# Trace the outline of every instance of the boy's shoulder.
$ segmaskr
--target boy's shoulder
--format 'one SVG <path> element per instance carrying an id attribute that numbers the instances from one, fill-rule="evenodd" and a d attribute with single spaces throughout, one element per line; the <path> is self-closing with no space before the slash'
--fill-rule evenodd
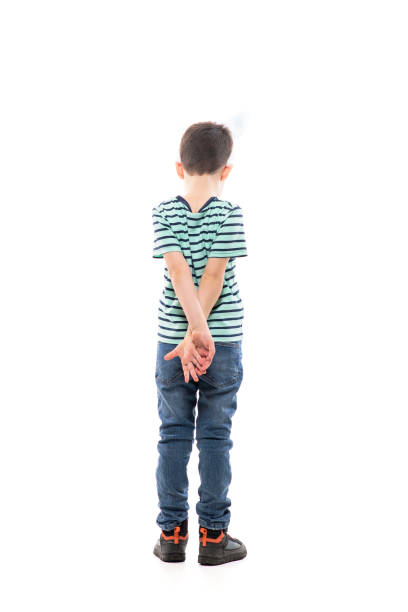
<path id="1" fill-rule="evenodd" d="M 234 204 L 230 201 L 223 199 L 221 199 L 217 198 L 213 203 L 214 206 L 218 206 L 221 207 L 226 210 L 231 210 L 238 207 L 236 204 Z"/>
<path id="2" fill-rule="evenodd" d="M 152 207 L 153 211 L 158 211 L 156 212 L 162 213 L 169 209 L 169 207 L 171 208 L 174 206 L 178 207 L 179 203 L 177 197 L 170 197 L 170 198 L 163 200 L 157 204 L 156 204 Z"/>
<path id="3" fill-rule="evenodd" d="M 209 207 L 208 214 L 211 218 L 211 222 L 216 222 L 223 223 L 226 219 L 231 217 L 236 214 L 241 214 L 241 207 L 238 205 L 230 201 L 225 199 L 221 199 L 217 198 L 211 203 Z"/>

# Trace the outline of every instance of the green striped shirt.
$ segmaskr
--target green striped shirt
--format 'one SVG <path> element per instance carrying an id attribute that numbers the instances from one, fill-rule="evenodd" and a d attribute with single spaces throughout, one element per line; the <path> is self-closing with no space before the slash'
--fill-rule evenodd
<path id="1" fill-rule="evenodd" d="M 174 251 L 182 252 L 190 267 L 194 283 L 197 288 L 209 257 L 230 257 L 226 266 L 222 291 L 207 320 L 208 326 L 214 341 L 239 341 L 243 338 L 242 326 L 244 311 L 235 275 L 235 257 L 247 256 L 242 210 L 239 206 L 235 206 L 228 201 L 221 200 L 214 196 L 208 199 L 198 212 L 194 213 L 188 203 L 182 196 L 178 195 L 157 205 L 152 211 L 154 235 L 153 258 L 163 258 L 164 253 Z M 158 340 L 167 343 L 179 343 L 185 336 L 189 324 L 174 290 L 167 267 L 164 267 L 164 287 L 158 307 Z"/>

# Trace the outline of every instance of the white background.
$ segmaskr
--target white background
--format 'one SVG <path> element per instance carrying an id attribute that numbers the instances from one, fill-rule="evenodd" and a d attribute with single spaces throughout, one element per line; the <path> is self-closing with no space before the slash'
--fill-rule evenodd
<path id="1" fill-rule="evenodd" d="M 3 611 L 233 610 L 238 606 L 277 611 L 407 611 L 407 311 L 407 22 L 402 1 L 293 2 L 154 2 L 2 1 L 0 18 L 1 96 L 0 342 L 1 360 L 0 604 Z M 162 288 L 163 261 L 152 259 L 152 206 L 184 190 L 174 166 L 182 133 L 192 122 L 209 120 L 228 123 L 234 132 L 233 169 L 222 195 L 243 207 L 249 257 L 237 260 L 238 280 L 245 310 L 243 352 L 244 375 L 233 431 L 230 534 L 246 542 L 247 559 L 210 569 L 197 564 L 197 449 L 190 460 L 190 540 L 185 564 L 163 564 L 151 552 L 158 536 L 155 474 L 159 425 L 154 374 L 158 301 Z"/>

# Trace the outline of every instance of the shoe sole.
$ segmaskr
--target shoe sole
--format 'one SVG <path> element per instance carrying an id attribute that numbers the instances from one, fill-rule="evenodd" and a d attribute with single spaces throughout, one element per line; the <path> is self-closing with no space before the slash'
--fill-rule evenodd
<path id="1" fill-rule="evenodd" d="M 233 561 L 239 560 L 245 558 L 247 554 L 247 550 L 243 553 L 238 553 L 232 554 L 227 557 L 222 558 L 208 557 L 199 555 L 198 559 L 198 563 L 205 565 L 217 565 L 222 564 Z"/>
<path id="2" fill-rule="evenodd" d="M 164 553 L 160 554 L 153 550 L 154 555 L 164 562 L 181 562 L 185 561 L 186 557 L 185 553 L 176 553 L 178 552 L 170 553 Z"/>

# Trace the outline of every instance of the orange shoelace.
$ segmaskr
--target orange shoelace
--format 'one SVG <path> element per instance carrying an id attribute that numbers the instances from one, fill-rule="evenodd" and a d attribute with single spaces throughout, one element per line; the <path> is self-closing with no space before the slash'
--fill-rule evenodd
<path id="1" fill-rule="evenodd" d="M 179 543 L 179 540 L 187 540 L 188 536 L 188 533 L 184 536 L 179 535 L 180 530 L 180 526 L 176 526 L 174 529 L 174 535 L 173 535 L 166 536 L 163 530 L 161 536 L 162 534 L 163 539 L 167 541 L 170 540 L 174 540 L 174 543 L 177 544 Z"/>
<path id="2" fill-rule="evenodd" d="M 207 535 L 207 529 L 203 527 L 200 527 L 200 532 L 204 535 L 199 540 L 201 544 L 205 547 L 207 543 L 208 542 L 219 543 L 223 540 L 224 536 L 224 531 L 223 533 L 222 529 L 220 535 L 216 538 L 209 538 Z"/>

